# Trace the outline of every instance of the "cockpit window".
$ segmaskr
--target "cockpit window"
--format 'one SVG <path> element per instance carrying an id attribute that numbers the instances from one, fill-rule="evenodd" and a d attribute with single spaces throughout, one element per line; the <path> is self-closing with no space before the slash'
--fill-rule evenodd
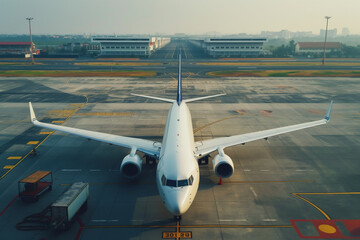
<path id="1" fill-rule="evenodd" d="M 178 183 L 178 187 L 188 186 L 188 180 L 186 179 L 184 180 L 179 180 Z"/>
<path id="2" fill-rule="evenodd" d="M 192 186 L 192 184 L 194 180 L 194 178 L 192 174 L 188 180 L 190 186 L 191 184 Z"/>
<path id="3" fill-rule="evenodd" d="M 166 184 L 166 177 L 163 175 L 162 174 L 161 181 L 163 186 L 167 185 Z"/>
<path id="4" fill-rule="evenodd" d="M 172 187 L 176 187 L 177 186 L 177 182 L 174 180 L 167 179 L 166 184 L 168 186 Z"/>

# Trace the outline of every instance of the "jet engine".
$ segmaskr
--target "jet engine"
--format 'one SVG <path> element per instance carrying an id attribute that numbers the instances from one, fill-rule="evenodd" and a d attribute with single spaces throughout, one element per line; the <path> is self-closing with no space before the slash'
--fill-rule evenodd
<path id="1" fill-rule="evenodd" d="M 234 171 L 234 167 L 233 162 L 229 156 L 227 155 L 222 151 L 217 155 L 216 155 L 212 161 L 213 163 L 213 169 L 216 175 L 221 178 L 226 178 L 231 177 Z"/>
<path id="2" fill-rule="evenodd" d="M 124 177 L 125 176 L 127 178 L 134 178 L 138 176 L 141 172 L 142 168 L 142 161 L 139 156 L 139 155 L 130 153 L 129 155 L 128 155 L 124 158 L 120 167 L 120 171 Z"/>

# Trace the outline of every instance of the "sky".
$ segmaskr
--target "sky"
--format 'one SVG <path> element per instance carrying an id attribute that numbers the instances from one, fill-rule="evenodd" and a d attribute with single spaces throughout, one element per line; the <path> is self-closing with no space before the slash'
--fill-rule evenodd
<path id="1" fill-rule="evenodd" d="M 0 34 L 28 34 L 28 27 L 26 17 L 33 17 L 32 26 L 33 34 L 114 34 L 172 34 L 176 33 L 199 34 L 214 32 L 225 34 L 234 34 L 239 33 L 258 34 L 262 31 L 279 31 L 284 29 L 292 31 L 311 31 L 315 34 L 319 34 L 320 29 L 325 29 L 325 16 L 333 16 L 329 21 L 329 29 L 337 28 L 340 34 L 343 27 L 349 28 L 351 34 L 360 34 L 360 0 L 233 0 L 0 0 Z"/>

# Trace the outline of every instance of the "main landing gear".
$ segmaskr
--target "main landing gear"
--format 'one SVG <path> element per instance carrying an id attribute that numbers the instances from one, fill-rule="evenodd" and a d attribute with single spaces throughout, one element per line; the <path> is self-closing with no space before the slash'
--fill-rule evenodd
<path id="1" fill-rule="evenodd" d="M 182 217 L 181 215 L 177 216 L 174 216 L 174 220 L 176 221 L 180 221 Z"/>

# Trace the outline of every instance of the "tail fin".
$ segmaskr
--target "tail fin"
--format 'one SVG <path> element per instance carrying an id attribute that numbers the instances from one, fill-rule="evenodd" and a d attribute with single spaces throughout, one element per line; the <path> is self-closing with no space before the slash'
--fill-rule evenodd
<path id="1" fill-rule="evenodd" d="M 181 51 L 180 49 L 179 57 L 179 61 L 178 76 L 178 80 L 177 97 L 177 103 L 180 107 L 180 105 L 182 101 L 182 81 L 181 64 Z"/>

